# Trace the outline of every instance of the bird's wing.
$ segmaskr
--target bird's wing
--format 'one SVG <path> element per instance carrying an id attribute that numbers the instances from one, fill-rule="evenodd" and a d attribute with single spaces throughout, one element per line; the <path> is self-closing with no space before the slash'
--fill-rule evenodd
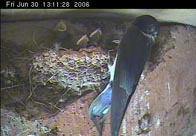
<path id="1" fill-rule="evenodd" d="M 143 34 L 137 27 L 133 26 L 129 28 L 129 29 L 123 38 L 121 42 L 119 54 L 119 56 L 116 63 L 115 75 L 114 79 L 114 83 L 118 85 L 126 91 L 127 95 L 131 95 L 133 94 L 139 80 L 141 74 L 144 68 L 146 62 L 149 56 L 151 48 L 152 43 L 152 39 Z"/>
<path id="2" fill-rule="evenodd" d="M 124 116 L 126 110 L 130 100 L 135 90 L 139 80 L 141 74 L 144 68 L 146 62 L 149 56 L 152 42 L 150 38 L 141 33 L 138 28 L 134 26 L 131 26 L 126 33 L 123 38 L 120 45 L 119 55 L 117 59 L 115 72 L 113 85 L 112 100 L 112 105 L 111 109 L 112 117 L 112 128 L 111 126 L 112 132 L 112 136 L 117 136 Z"/>

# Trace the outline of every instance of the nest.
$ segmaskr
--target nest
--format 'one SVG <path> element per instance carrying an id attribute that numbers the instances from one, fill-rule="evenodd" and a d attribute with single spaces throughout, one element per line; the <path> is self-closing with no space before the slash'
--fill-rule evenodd
<path id="1" fill-rule="evenodd" d="M 71 50 L 63 49 L 57 51 L 55 50 L 51 50 L 51 49 L 40 54 L 35 56 L 33 60 L 32 71 L 32 84 L 40 84 L 46 86 L 52 86 L 56 88 L 61 89 L 69 88 L 73 91 L 71 92 L 80 95 L 89 90 L 100 90 L 101 84 L 103 81 L 109 77 L 108 65 L 109 61 L 109 55 L 99 48 L 92 48 L 90 49 L 82 49 L 79 51 L 80 52 Z"/>

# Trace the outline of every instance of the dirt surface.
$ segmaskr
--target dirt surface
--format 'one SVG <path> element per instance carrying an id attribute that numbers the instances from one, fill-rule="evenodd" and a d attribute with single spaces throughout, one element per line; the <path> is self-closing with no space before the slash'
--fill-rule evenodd
<path id="1" fill-rule="evenodd" d="M 138 136 L 136 135 L 145 136 L 193 136 L 196 132 L 196 71 L 195 73 L 196 65 L 196 29 L 189 26 L 175 25 L 173 26 L 162 26 L 158 46 L 153 49 L 151 58 L 140 80 L 140 82 L 134 95 L 132 98 L 121 128 L 120 136 Z M 26 107 L 29 110 L 23 113 L 17 112 L 22 110 L 20 105 L 24 105 L 20 101 L 30 94 L 26 93 L 18 92 L 22 96 L 14 101 L 19 103 L 13 105 L 9 104 L 2 108 L 11 107 L 14 107 L 15 110 L 8 108 L 10 110 L 2 110 L 1 118 L 5 118 L 1 122 L 4 135 L 15 135 L 22 131 L 27 131 L 19 134 L 23 136 L 29 134 L 35 135 L 64 136 L 97 136 L 98 134 L 95 127 L 89 118 L 88 111 L 89 106 L 99 93 L 95 91 L 87 94 L 77 99 L 75 99 L 65 107 L 60 109 L 60 111 L 54 112 L 43 110 L 47 104 L 39 103 L 34 107 L 35 102 L 31 101 Z M 103 135 L 108 136 L 110 135 L 110 119 L 108 117 Z M 10 101 L 11 96 L 3 99 L 5 103 Z M 9 94 L 16 95 L 16 92 L 10 91 Z M 9 129 L 14 130 L 10 133 L 6 133 Z M 17 123 L 9 123 L 9 121 L 14 121 Z M 105 36 L 105 42 L 107 39 L 107 33 Z"/>

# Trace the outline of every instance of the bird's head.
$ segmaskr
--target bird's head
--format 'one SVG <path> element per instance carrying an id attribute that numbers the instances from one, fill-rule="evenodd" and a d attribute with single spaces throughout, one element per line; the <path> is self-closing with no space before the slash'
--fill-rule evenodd
<path id="1" fill-rule="evenodd" d="M 159 32 L 159 27 L 160 25 L 158 21 L 153 17 L 149 15 L 145 15 L 137 17 L 133 23 L 134 25 L 138 27 L 141 31 L 148 35 L 153 36 L 151 37 L 155 40 L 158 36 Z"/>

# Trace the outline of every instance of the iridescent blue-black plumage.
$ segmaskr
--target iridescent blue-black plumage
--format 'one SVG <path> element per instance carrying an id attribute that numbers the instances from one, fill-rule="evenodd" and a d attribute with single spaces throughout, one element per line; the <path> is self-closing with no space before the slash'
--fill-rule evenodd
<path id="1" fill-rule="evenodd" d="M 136 88 L 142 72 L 144 68 L 145 64 L 148 59 L 150 54 L 151 48 L 159 32 L 159 24 L 157 20 L 153 17 L 147 15 L 138 17 L 128 29 L 126 33 L 123 37 L 121 41 L 118 53 L 116 64 L 113 84 L 112 89 L 112 94 L 111 117 L 111 135 L 114 136 L 118 136 L 119 130 L 125 113 L 130 100 L 135 91 Z"/>
<path id="2" fill-rule="evenodd" d="M 110 63 L 108 66 L 110 74 L 110 79 L 108 84 L 102 92 L 102 93 L 98 95 L 94 101 L 92 103 L 89 109 L 89 114 L 92 121 L 95 125 L 98 131 L 100 136 L 102 136 L 102 133 L 105 121 L 110 111 L 111 105 L 112 89 L 112 84 L 114 76 L 114 71 L 115 69 L 116 57 L 112 66 Z"/>
<path id="3" fill-rule="evenodd" d="M 102 136 L 102 133 L 105 121 L 109 113 L 111 106 L 112 87 L 111 86 L 109 83 L 104 90 L 93 102 L 90 107 L 89 111 L 90 117 L 96 127 L 98 131 L 100 136 Z"/>

